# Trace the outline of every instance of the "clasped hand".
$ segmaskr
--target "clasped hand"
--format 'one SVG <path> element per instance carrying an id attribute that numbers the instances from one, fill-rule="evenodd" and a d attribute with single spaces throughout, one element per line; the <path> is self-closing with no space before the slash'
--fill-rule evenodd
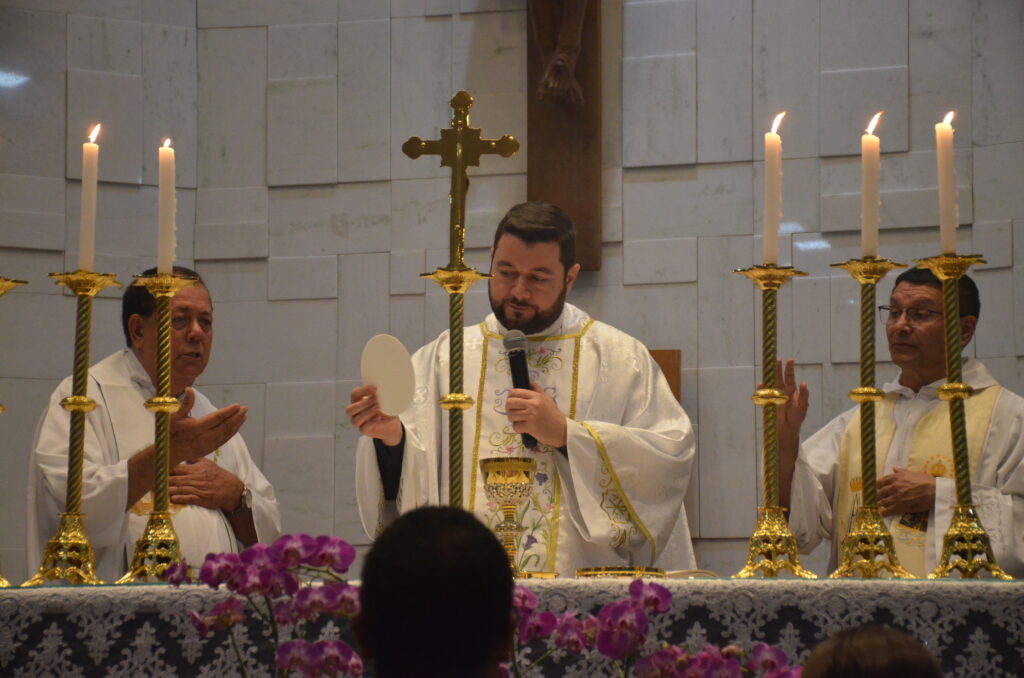
<path id="1" fill-rule="evenodd" d="M 877 482 L 877 497 L 880 510 L 883 515 L 889 515 L 929 511 L 933 508 L 935 501 L 935 477 L 927 473 L 911 471 L 904 468 L 894 467 L 892 474 L 882 477 Z"/>
<path id="2" fill-rule="evenodd" d="M 549 395 L 535 382 L 531 382 L 531 389 L 512 389 L 507 397 L 506 404 L 507 415 L 516 433 L 527 433 L 534 436 L 540 442 L 556 448 L 565 446 L 567 441 L 567 418 L 559 409 L 553 398 Z"/>
<path id="3" fill-rule="evenodd" d="M 168 480 L 169 500 L 177 504 L 190 504 L 212 509 L 233 510 L 238 507 L 244 486 L 238 478 L 208 459 L 202 458 L 179 464 L 171 468 Z"/>

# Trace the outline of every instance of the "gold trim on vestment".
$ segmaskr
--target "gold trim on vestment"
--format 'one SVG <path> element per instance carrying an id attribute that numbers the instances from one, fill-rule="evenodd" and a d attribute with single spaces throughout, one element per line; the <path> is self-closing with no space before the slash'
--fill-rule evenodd
<path id="1" fill-rule="evenodd" d="M 650 532 L 646 526 L 641 520 L 632 505 L 623 489 L 621 484 L 608 456 L 606 448 L 600 437 L 594 429 L 587 422 L 580 422 L 587 430 L 595 442 L 598 450 L 602 458 L 608 469 L 611 478 L 622 499 L 626 509 L 634 523 L 641 531 L 651 546 L 651 565 L 655 562 L 657 553 L 656 550 L 656 544 Z"/>
<path id="2" fill-rule="evenodd" d="M 576 333 L 560 335 L 540 336 L 532 336 L 524 337 L 528 341 L 534 342 L 549 341 L 555 341 L 581 338 L 596 321 L 591 317 L 584 326 Z M 503 340 L 504 336 L 488 329 L 485 322 L 481 322 L 480 327 L 485 337 Z"/>

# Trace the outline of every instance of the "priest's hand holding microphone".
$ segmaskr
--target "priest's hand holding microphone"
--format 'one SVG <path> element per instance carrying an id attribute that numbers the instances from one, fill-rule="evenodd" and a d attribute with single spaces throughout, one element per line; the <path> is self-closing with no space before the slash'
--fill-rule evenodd
<path id="1" fill-rule="evenodd" d="M 538 441 L 555 448 L 565 447 L 567 440 L 567 419 L 559 409 L 553 398 L 549 395 L 535 382 L 530 381 L 526 359 L 526 337 L 521 331 L 513 330 L 506 335 L 503 342 L 508 355 L 513 382 L 513 387 L 508 396 L 506 403 L 507 415 L 516 433 L 522 434 L 524 446 L 534 450 Z"/>

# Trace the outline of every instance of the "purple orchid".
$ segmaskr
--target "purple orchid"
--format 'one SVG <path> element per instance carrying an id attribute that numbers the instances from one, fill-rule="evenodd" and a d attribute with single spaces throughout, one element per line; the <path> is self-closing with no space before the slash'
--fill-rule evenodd
<path id="1" fill-rule="evenodd" d="M 311 643 L 302 639 L 282 642 L 277 651 L 276 658 L 277 667 L 290 671 L 300 671 L 305 675 L 311 675 L 307 672 L 314 667 L 319 666 L 321 658 L 321 650 Z"/>
<path id="2" fill-rule="evenodd" d="M 237 597 L 229 597 L 213 605 L 210 610 L 208 617 L 212 622 L 213 629 L 221 630 L 225 629 L 237 623 L 241 623 L 245 621 L 245 615 L 242 603 Z"/>
<path id="3" fill-rule="evenodd" d="M 754 672 L 772 672 L 788 668 L 788 658 L 783 650 L 778 647 L 759 642 L 752 648 L 750 656 L 746 664 L 746 668 Z"/>
<path id="4" fill-rule="evenodd" d="M 207 635 L 211 629 L 208 618 L 201 615 L 194 611 L 190 611 L 189 615 L 192 625 L 200 635 Z"/>
<path id="5" fill-rule="evenodd" d="M 535 594 L 527 588 L 518 584 L 513 591 L 513 607 L 519 613 L 520 619 L 527 617 L 535 610 L 538 604 L 538 600 Z"/>
<path id="6" fill-rule="evenodd" d="M 675 678 L 681 675 L 679 670 L 687 665 L 688 657 L 686 652 L 680 647 L 666 645 L 654 653 L 638 660 L 635 666 L 635 673 L 638 678 Z"/>
<path id="7" fill-rule="evenodd" d="M 306 534 L 282 535 L 271 545 L 270 550 L 273 557 L 277 562 L 288 568 L 295 567 L 307 561 L 315 554 L 317 547 L 317 541 L 312 537 Z"/>
<path id="8" fill-rule="evenodd" d="M 184 583 L 192 583 L 188 573 L 188 565 L 184 557 L 180 561 L 169 564 L 166 570 L 165 576 L 167 583 L 175 586 L 179 586 Z"/>
<path id="9" fill-rule="evenodd" d="M 243 550 L 239 556 L 243 564 L 260 569 L 267 568 L 275 569 L 283 566 L 278 560 L 272 551 L 271 546 L 266 544 L 258 542 Z"/>
<path id="10" fill-rule="evenodd" d="M 521 620 L 519 626 L 519 643 L 524 644 L 528 643 L 537 638 L 545 638 L 550 636 L 555 629 L 557 624 L 557 617 L 551 611 L 544 611 L 544 612 L 533 614 L 528 617 Z"/>
<path id="11" fill-rule="evenodd" d="M 232 578 L 236 570 L 242 566 L 238 554 L 232 553 L 225 553 L 221 554 L 207 554 L 199 573 L 199 580 L 214 589 L 218 589 L 220 585 Z"/>
<path id="12" fill-rule="evenodd" d="M 555 631 L 555 646 L 579 655 L 588 645 L 587 638 L 584 631 L 584 622 L 577 618 L 577 612 L 567 612 L 558 617 Z"/>
<path id="13" fill-rule="evenodd" d="M 670 591 L 659 584 L 646 582 L 638 578 L 630 584 L 629 591 L 632 602 L 652 612 L 662 613 L 668 611 L 671 606 L 672 596 Z"/>
<path id="14" fill-rule="evenodd" d="M 322 669 L 331 676 L 340 673 L 354 675 L 362 675 L 362 663 L 358 656 L 346 643 L 339 641 L 322 641 L 317 644 L 320 652 Z M 353 658 L 358 662 L 358 673 L 353 672 Z"/>
<path id="15" fill-rule="evenodd" d="M 596 646 L 599 652 L 615 660 L 620 660 L 638 650 L 646 638 L 648 619 L 644 611 L 630 600 L 620 600 L 604 605 L 598 616 Z"/>
<path id="16" fill-rule="evenodd" d="M 802 667 L 796 666 L 798 667 L 786 668 L 765 674 L 763 678 L 801 678 L 802 672 Z"/>
<path id="17" fill-rule="evenodd" d="M 306 564 L 316 567 L 329 568 L 336 572 L 341 573 L 347 572 L 356 555 L 355 549 L 349 544 L 340 538 L 325 535 L 315 538 L 316 547 L 313 554 L 305 560 Z"/>

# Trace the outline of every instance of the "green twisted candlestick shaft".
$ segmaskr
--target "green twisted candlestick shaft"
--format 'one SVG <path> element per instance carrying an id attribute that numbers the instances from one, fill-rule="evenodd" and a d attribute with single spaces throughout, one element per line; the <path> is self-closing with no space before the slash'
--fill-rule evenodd
<path id="1" fill-rule="evenodd" d="M 154 512 L 165 512 L 168 508 L 169 438 L 169 413 L 160 411 L 155 413 L 155 461 Z M 168 397 L 170 393 L 170 334 L 171 296 L 160 295 L 156 297 L 157 305 L 157 376 L 156 393 L 157 397 Z"/>
<path id="2" fill-rule="evenodd" d="M 77 408 L 70 413 L 69 460 L 65 512 L 78 514 L 81 510 L 83 489 L 85 412 Z M 82 397 L 87 395 L 88 366 L 90 351 L 90 339 L 92 298 L 91 294 L 77 293 L 74 361 L 72 383 L 73 396 Z"/>
<path id="3" fill-rule="evenodd" d="M 763 477 L 764 501 L 767 506 L 779 506 L 777 418 L 777 407 L 771 404 L 762 406 L 763 420 L 763 438 L 764 442 Z M 762 346 L 762 381 L 766 389 L 777 389 L 777 289 L 763 289 L 762 296 L 763 339 Z"/>
<path id="4" fill-rule="evenodd" d="M 875 418 L 875 402 L 860 402 L 861 427 L 862 497 L 864 505 L 873 506 L 877 505 Z M 874 387 L 876 367 L 875 348 L 875 319 L 876 287 L 874 282 L 861 283 L 861 376 L 861 387 Z"/>
<path id="5" fill-rule="evenodd" d="M 958 383 L 962 382 L 960 324 L 958 278 L 947 278 L 942 281 L 942 287 L 944 307 L 947 379 L 947 383 Z M 960 505 L 966 505 L 972 503 L 964 401 L 958 398 L 949 401 L 952 438 L 956 480 L 957 500 Z"/>
<path id="6" fill-rule="evenodd" d="M 449 410 L 449 502 L 452 507 L 462 508 L 463 504 L 463 413 L 461 409 L 454 408 Z M 450 376 L 449 393 L 463 393 L 463 351 L 464 293 L 453 293 L 449 295 L 450 307 Z"/>

